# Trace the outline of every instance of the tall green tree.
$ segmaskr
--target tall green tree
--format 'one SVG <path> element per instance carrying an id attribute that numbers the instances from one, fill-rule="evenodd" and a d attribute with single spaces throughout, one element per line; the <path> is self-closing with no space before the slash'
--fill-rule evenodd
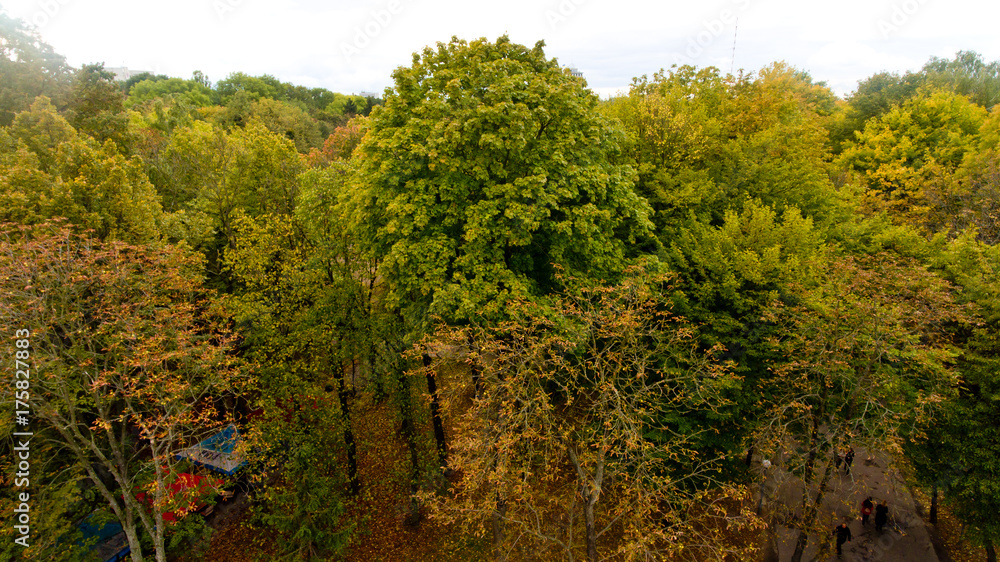
<path id="1" fill-rule="evenodd" d="M 415 55 L 412 66 L 397 69 L 393 75 L 395 84 L 384 104 L 369 116 L 369 129 L 358 151 L 358 211 L 364 218 L 365 242 L 383 259 L 379 270 L 389 283 L 387 298 L 417 328 L 434 313 L 453 321 L 484 315 L 499 316 L 508 298 L 545 294 L 556 286 L 552 264 L 563 266 L 569 274 L 598 277 L 614 275 L 624 264 L 629 245 L 648 231 L 648 205 L 632 191 L 632 169 L 611 164 L 608 157 L 616 151 L 621 138 L 596 111 L 597 97 L 545 55 L 541 41 L 532 48 L 514 44 L 505 36 L 495 42 L 454 40 Z"/>
<path id="2" fill-rule="evenodd" d="M 946 91 L 968 97 L 971 102 L 987 109 L 994 107 L 1000 97 L 1000 61 L 986 63 L 978 53 L 971 51 L 959 51 L 952 60 L 933 56 L 919 71 L 903 73 L 881 72 L 860 81 L 856 90 L 847 97 L 845 105 L 837 120 L 829 124 L 834 151 L 838 154 L 847 142 L 854 141 L 856 134 L 863 131 L 868 121 L 878 118 L 916 96 L 921 88 L 927 88 Z"/>
<path id="3" fill-rule="evenodd" d="M 316 120 L 309 116 L 307 112 L 300 108 L 284 102 L 262 98 L 251 105 L 249 118 L 261 123 L 271 131 L 284 136 L 293 142 L 300 153 L 307 153 L 310 149 L 319 147 L 321 143 L 321 138 Z"/>
<path id="4" fill-rule="evenodd" d="M 994 108 L 973 139 L 967 139 L 972 146 L 963 154 L 961 164 L 955 168 L 935 163 L 922 169 L 919 182 L 922 198 L 927 208 L 922 217 L 921 225 L 930 233 L 945 233 L 954 238 L 972 227 L 981 241 L 994 245 L 1000 242 L 1000 110 Z"/>
<path id="5" fill-rule="evenodd" d="M 608 161 L 617 148 L 621 137 L 596 111 L 597 97 L 544 53 L 541 41 L 532 48 L 514 44 L 505 35 L 493 43 L 483 39 L 467 42 L 456 38 L 414 55 L 412 66 L 396 69 L 384 104 L 371 112 L 365 137 L 353 156 L 357 167 L 350 211 L 361 251 L 378 263 L 378 275 L 386 282 L 380 305 L 394 317 L 385 323 L 396 331 L 385 338 L 389 350 L 403 351 L 430 329 L 434 317 L 461 323 L 476 318 L 500 319 L 510 298 L 540 298 L 558 288 L 554 264 L 579 277 L 610 278 L 620 273 L 629 254 L 629 244 L 649 232 L 648 205 L 632 191 L 633 174 L 631 168 Z M 423 467 L 419 466 L 415 411 L 404 361 L 388 359 L 399 392 L 396 403 L 411 457 L 410 486 L 416 493 Z M 439 459 L 445 461 L 446 444 L 434 375 L 426 376 Z M 410 520 L 418 511 L 412 502 Z"/>
<path id="6" fill-rule="evenodd" d="M 235 248 L 237 232 L 234 221 L 241 212 L 253 218 L 267 214 L 291 216 L 299 189 L 298 175 L 305 168 L 291 140 L 271 132 L 262 124 L 255 122 L 228 132 L 205 121 L 194 121 L 190 125 L 176 129 L 161 152 L 150 164 L 156 171 L 151 175 L 160 182 L 158 187 L 169 215 L 164 219 L 164 233 L 170 241 L 187 240 L 207 255 L 209 272 L 216 283 L 222 279 L 222 255 L 224 248 Z"/>

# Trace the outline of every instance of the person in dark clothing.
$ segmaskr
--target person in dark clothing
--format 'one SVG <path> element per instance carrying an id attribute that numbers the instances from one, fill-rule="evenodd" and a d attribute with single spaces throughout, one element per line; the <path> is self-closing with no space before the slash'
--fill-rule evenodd
<path id="1" fill-rule="evenodd" d="M 881 532 L 887 522 L 889 510 L 884 499 L 875 507 L 875 527 L 877 531 Z"/>
<path id="2" fill-rule="evenodd" d="M 861 511 L 862 525 L 866 527 L 868 520 L 869 516 L 873 513 L 874 506 L 871 495 L 862 501 L 861 507 Z"/>
<path id="3" fill-rule="evenodd" d="M 852 535 L 847 523 L 842 523 L 834 529 L 833 534 L 836 535 L 836 547 L 838 556 L 842 555 L 842 548 L 844 543 L 852 540 Z"/>
<path id="4" fill-rule="evenodd" d="M 853 448 L 849 448 L 844 458 L 845 468 L 845 474 L 850 474 L 851 467 L 855 454 Z"/>

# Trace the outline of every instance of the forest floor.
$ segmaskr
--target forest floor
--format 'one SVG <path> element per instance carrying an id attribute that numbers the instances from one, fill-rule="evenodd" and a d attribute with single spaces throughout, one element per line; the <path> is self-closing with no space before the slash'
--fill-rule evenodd
<path id="1" fill-rule="evenodd" d="M 408 525 L 404 520 L 409 497 L 405 483 L 409 460 L 406 445 L 399 431 L 399 426 L 389 404 L 369 406 L 354 416 L 354 431 L 358 441 L 358 463 L 363 492 L 348 514 L 359 523 L 345 560 L 349 562 L 437 561 L 446 562 L 464 562 L 489 559 L 483 550 L 483 543 L 460 532 L 448 525 L 429 519 L 424 512 L 416 525 Z M 422 430 L 431 433 L 429 423 Z M 423 454 L 435 454 L 429 450 Z"/>
<path id="2" fill-rule="evenodd" d="M 834 473 L 821 516 L 831 530 L 841 521 L 847 521 L 855 538 L 845 545 L 844 555 L 837 559 L 831 535 L 818 544 L 812 539 L 803 560 L 827 561 L 832 560 L 867 562 L 972 562 L 986 559 L 982 549 L 972 549 L 962 536 L 961 527 L 945 506 L 940 509 L 938 526 L 929 526 L 923 519 L 929 501 L 918 494 L 916 498 L 884 460 L 859 449 L 850 474 Z M 445 524 L 423 517 L 417 525 L 407 525 L 404 520 L 407 492 L 404 482 L 409 458 L 392 409 L 386 404 L 356 404 L 352 423 L 358 440 L 359 471 L 364 492 L 349 507 L 345 517 L 357 524 L 347 553 L 336 559 L 351 562 L 402 562 L 415 561 L 466 562 L 490 559 L 488 541 L 470 537 Z M 203 558 L 194 553 L 183 560 L 210 559 L 217 562 L 248 562 L 273 559 L 274 539 L 253 526 L 245 498 L 238 496 L 213 518 L 212 525 L 217 528 Z M 858 511 L 862 500 L 870 494 L 876 502 L 885 499 L 890 509 L 890 523 L 882 533 L 875 532 L 873 520 L 863 528 Z M 792 480 L 784 480 L 773 489 L 787 505 L 794 505 L 801 493 Z M 796 535 L 788 528 L 780 532 L 780 561 L 789 560 Z"/>

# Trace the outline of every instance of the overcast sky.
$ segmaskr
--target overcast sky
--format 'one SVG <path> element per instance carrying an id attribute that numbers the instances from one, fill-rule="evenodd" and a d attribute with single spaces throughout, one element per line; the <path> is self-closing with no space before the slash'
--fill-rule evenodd
<path id="1" fill-rule="evenodd" d="M 45 39 L 74 66 L 96 62 L 187 78 L 200 69 L 214 82 L 237 70 L 253 75 L 270 74 L 284 81 L 346 93 L 379 92 L 391 83 L 391 70 L 411 62 L 412 53 L 455 35 L 465 39 L 484 37 L 494 40 L 506 32 L 514 42 L 530 45 L 544 39 L 548 56 L 581 69 L 591 88 L 605 96 L 627 88 L 633 77 L 651 74 L 674 63 L 752 70 L 781 59 L 831 86 L 841 96 L 853 91 L 858 81 L 881 70 L 918 70 L 932 55 L 951 59 L 958 50 L 977 50 L 987 61 L 1000 60 L 1000 2 L 959 0 L 843 0 L 836 2 L 781 0 L 728 0 L 643 2 L 631 0 L 509 0 L 490 2 L 447 0 L 380 0 L 370 1 L 172 0 L 164 3 L 138 0 L 0 0 L 8 14 L 34 24 Z"/>

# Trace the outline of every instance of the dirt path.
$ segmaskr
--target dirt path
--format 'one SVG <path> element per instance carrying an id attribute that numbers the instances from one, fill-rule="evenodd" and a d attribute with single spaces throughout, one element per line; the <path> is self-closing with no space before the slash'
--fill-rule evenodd
<path id="1" fill-rule="evenodd" d="M 870 457 L 868 451 L 858 448 L 850 475 L 841 470 L 833 474 L 829 491 L 823 501 L 819 522 L 832 533 L 818 542 L 813 536 L 803 558 L 804 561 L 825 562 L 831 560 L 866 562 L 940 562 L 923 519 L 918 515 L 914 499 L 898 474 L 888 467 L 887 459 L 880 455 Z M 801 502 L 801 483 L 793 478 L 786 478 L 778 468 L 771 468 L 771 492 L 786 505 L 793 506 Z M 876 503 L 885 499 L 890 510 L 889 522 L 881 533 L 876 532 L 872 516 L 867 526 L 862 526 L 860 515 L 860 504 L 869 495 Z M 854 540 L 845 544 L 843 556 L 837 559 L 832 535 L 833 529 L 842 522 L 848 522 Z M 779 560 L 783 562 L 790 560 L 797 535 L 796 531 L 783 527 L 779 531 Z"/>

